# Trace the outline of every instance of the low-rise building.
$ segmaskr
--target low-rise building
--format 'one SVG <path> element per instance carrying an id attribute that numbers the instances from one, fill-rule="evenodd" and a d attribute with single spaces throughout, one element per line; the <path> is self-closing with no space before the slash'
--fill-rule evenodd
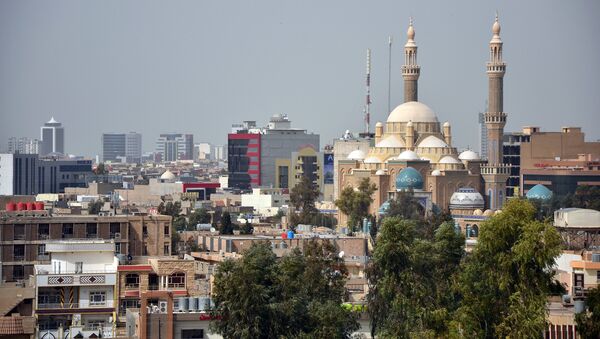
<path id="1" fill-rule="evenodd" d="M 272 216 L 276 215 L 280 208 L 290 203 L 290 197 L 288 189 L 253 188 L 251 193 L 241 195 L 241 205 L 247 207 L 252 207 L 257 214 L 264 216 Z"/>

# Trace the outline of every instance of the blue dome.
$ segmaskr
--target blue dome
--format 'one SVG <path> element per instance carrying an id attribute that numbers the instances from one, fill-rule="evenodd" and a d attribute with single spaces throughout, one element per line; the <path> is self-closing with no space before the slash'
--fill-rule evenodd
<path id="1" fill-rule="evenodd" d="M 423 189 L 423 184 L 424 186 L 422 175 L 418 171 L 411 167 L 407 167 L 400 171 L 396 177 L 396 189 L 398 190 L 419 189 Z"/>
<path id="2" fill-rule="evenodd" d="M 526 196 L 528 199 L 532 199 L 549 200 L 552 196 L 553 195 L 552 191 L 543 185 L 539 184 L 538 184 L 533 187 L 527 192 Z"/>
<path id="3" fill-rule="evenodd" d="M 387 200 L 380 206 L 378 210 L 378 214 L 383 215 L 385 215 L 389 209 L 390 205 L 390 201 L 388 200 Z"/>

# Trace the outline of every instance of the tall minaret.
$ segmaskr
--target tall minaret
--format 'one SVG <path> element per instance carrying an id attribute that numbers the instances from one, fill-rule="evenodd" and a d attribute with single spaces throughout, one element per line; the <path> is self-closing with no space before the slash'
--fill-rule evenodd
<path id="1" fill-rule="evenodd" d="M 485 194 L 490 209 L 500 209 L 506 197 L 506 182 L 510 173 L 510 166 L 503 163 L 503 130 L 506 123 L 506 114 L 503 110 L 503 79 L 506 69 L 506 65 L 502 59 L 502 42 L 500 38 L 500 32 L 501 28 L 496 14 L 495 22 L 492 27 L 493 36 L 490 42 L 490 59 L 487 65 L 487 73 L 489 81 L 489 92 L 488 109 L 484 116 L 485 123 L 487 130 L 487 143 L 488 163 L 482 166 L 482 173 L 485 183 Z"/>
<path id="2" fill-rule="evenodd" d="M 404 102 L 414 101 L 418 101 L 418 79 L 420 75 L 420 67 L 417 63 L 417 46 L 414 40 L 415 35 L 415 31 L 413 27 L 413 21 L 410 17 L 409 26 L 407 33 L 407 42 L 404 48 L 405 61 L 402 67 L 402 74 L 404 81 Z"/>

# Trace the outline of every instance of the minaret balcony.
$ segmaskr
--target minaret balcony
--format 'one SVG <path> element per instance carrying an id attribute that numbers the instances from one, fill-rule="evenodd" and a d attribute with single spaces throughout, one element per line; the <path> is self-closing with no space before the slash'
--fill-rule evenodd
<path id="1" fill-rule="evenodd" d="M 511 167 L 513 167 L 509 164 L 482 164 L 481 167 L 481 174 L 484 175 L 510 175 Z"/>
<path id="2" fill-rule="evenodd" d="M 505 123 L 506 121 L 507 114 L 503 112 L 486 112 L 484 118 L 485 116 L 485 123 L 488 124 L 501 123 Z"/>

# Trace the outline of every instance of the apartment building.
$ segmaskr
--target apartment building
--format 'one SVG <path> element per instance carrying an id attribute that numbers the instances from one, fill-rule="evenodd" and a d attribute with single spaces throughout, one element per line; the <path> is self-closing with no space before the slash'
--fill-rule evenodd
<path id="1" fill-rule="evenodd" d="M 0 215 L 0 257 L 2 281 L 7 282 L 23 280 L 34 274 L 34 265 L 47 264 L 50 258 L 47 248 L 48 241 L 76 239 L 112 239 L 114 243 L 114 253 L 134 256 L 161 256 L 171 254 L 171 217 L 161 215 L 143 216 L 139 215 L 133 216 L 120 215 L 114 216 L 82 215 L 51 215 L 46 211 L 22 211 L 6 212 L 2 211 Z"/>

